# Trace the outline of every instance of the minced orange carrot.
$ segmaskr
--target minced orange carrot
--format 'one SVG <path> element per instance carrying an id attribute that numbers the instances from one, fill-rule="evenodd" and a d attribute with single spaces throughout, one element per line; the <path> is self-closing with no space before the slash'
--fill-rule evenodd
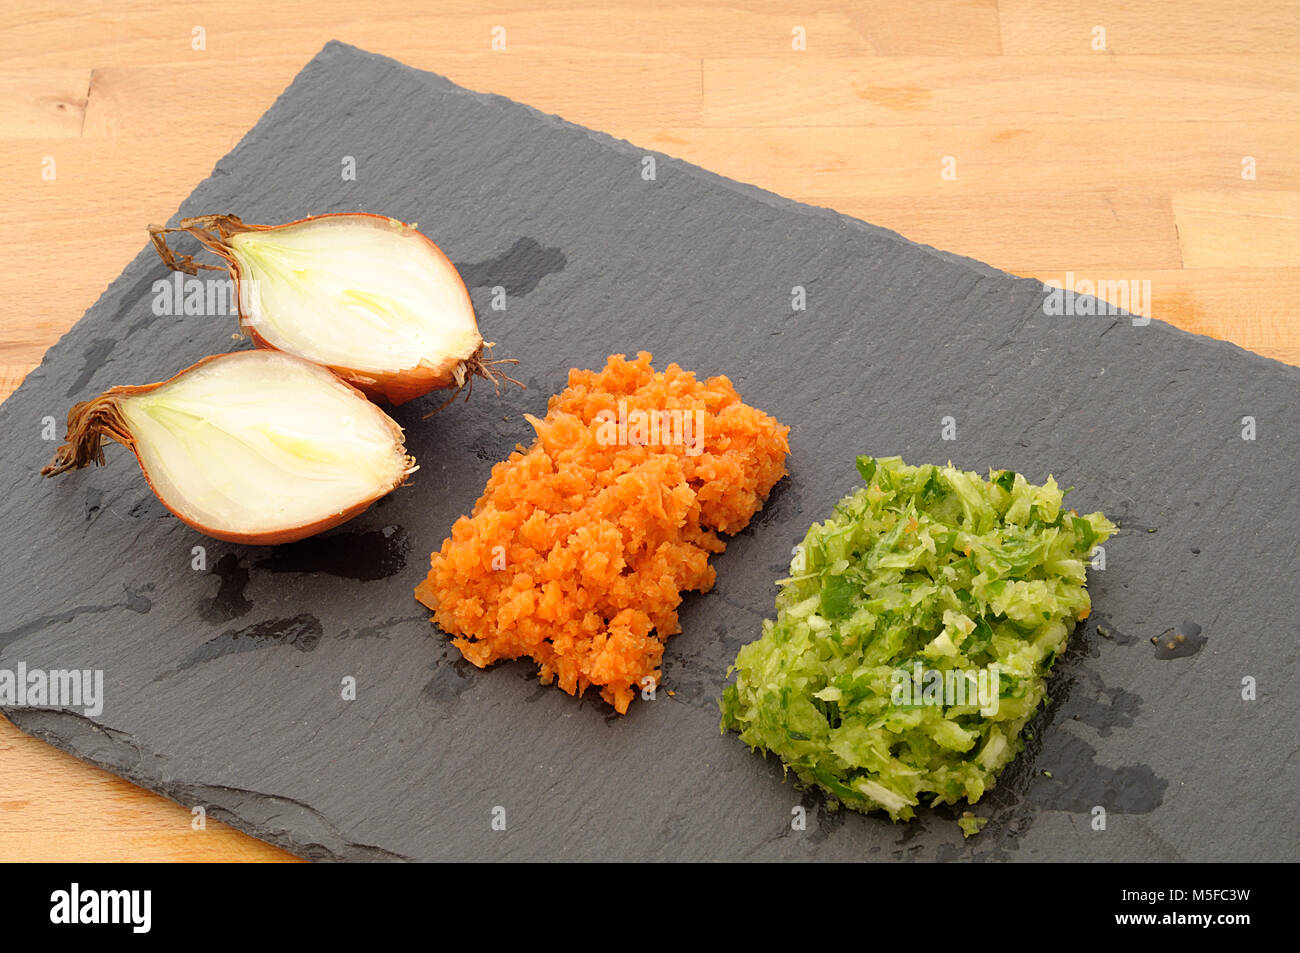
<path id="1" fill-rule="evenodd" d="M 538 437 L 495 467 L 471 516 L 458 519 L 440 550 L 431 555 L 431 571 L 415 592 L 466 659 L 480 667 L 527 655 L 540 665 L 540 680 L 577 696 L 594 684 L 619 713 L 625 713 L 636 691 L 658 685 L 664 640 L 679 631 L 677 612 L 684 591 L 707 591 L 716 579 L 707 557 L 726 548 L 718 533 L 735 533 L 746 526 L 785 471 L 788 427 L 743 402 L 726 376 L 700 381 L 673 363 L 662 374 L 652 370 L 650 353 L 640 352 L 634 362 L 614 354 L 601 372 L 571 370 L 566 390 L 551 398 L 545 420 L 529 417 Z"/>

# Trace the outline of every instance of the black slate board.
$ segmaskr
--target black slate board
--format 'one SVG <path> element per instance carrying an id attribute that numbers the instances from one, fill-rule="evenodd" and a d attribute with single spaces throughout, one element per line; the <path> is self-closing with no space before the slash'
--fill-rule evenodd
<path id="1" fill-rule="evenodd" d="M 528 391 L 476 389 L 472 399 L 424 422 L 428 401 L 395 412 L 422 467 L 414 484 L 327 537 L 270 550 L 199 538 L 155 502 L 126 451 L 110 447 L 110 465 L 43 482 L 35 475 L 54 447 L 42 438 L 43 418 L 62 420 L 69 404 L 115 384 L 154 381 L 230 344 L 231 320 L 153 315 L 153 282 L 168 275 L 146 247 L 0 410 L 4 575 L 0 598 L 0 667 L 103 669 L 106 701 L 101 715 L 9 705 L 4 712 L 23 729 L 98 765 L 311 859 L 1295 859 L 1297 462 L 1300 371 L 1157 322 L 1135 327 L 1127 316 L 1045 317 L 1042 287 L 823 209 L 804 206 L 356 49 L 331 42 L 177 213 L 237 212 L 249 221 L 280 222 L 323 211 L 374 210 L 419 224 L 461 267 L 497 356 L 517 356 Z M 796 539 L 854 484 L 857 452 L 1056 475 L 1078 510 L 1102 509 L 1125 526 L 1090 581 L 1096 612 L 1076 634 L 1029 748 L 978 810 L 992 820 L 982 836 L 964 842 L 948 810 L 926 811 L 911 826 L 839 812 L 783 782 L 780 767 L 719 732 L 715 700 L 737 647 L 756 637 Z M 609 353 L 642 349 L 703 374 L 729 374 L 746 400 L 792 425 L 790 472 L 756 520 L 717 560 L 716 590 L 687 598 L 667 654 L 664 690 L 619 719 L 602 703 L 537 686 L 527 663 L 474 671 L 430 624 L 410 593 L 455 518 L 473 505 L 493 463 L 532 435 L 521 414 L 541 412 L 572 366 L 599 367 Z M 1148 639 L 1186 621 L 1202 627 L 1191 657 L 1160 659 Z M 807 288 L 807 311 L 791 312 L 793 286 Z M 493 286 L 506 288 L 507 310 L 491 310 Z M 957 440 L 940 439 L 943 417 L 956 418 Z M 357 679 L 357 700 L 341 700 L 344 677 Z M 1245 677 L 1258 679 L 1258 700 L 1242 700 Z M 190 568 L 197 545 L 206 547 L 206 571 Z M 341 177 L 345 155 L 356 159 L 356 181 Z M 1242 440 L 1245 415 L 1256 419 L 1256 440 Z M 805 808 L 807 830 L 791 829 L 796 806 Z M 1096 806 L 1107 810 L 1105 831 L 1093 830 Z M 642 177 L 645 155 L 656 158 L 655 179 Z"/>

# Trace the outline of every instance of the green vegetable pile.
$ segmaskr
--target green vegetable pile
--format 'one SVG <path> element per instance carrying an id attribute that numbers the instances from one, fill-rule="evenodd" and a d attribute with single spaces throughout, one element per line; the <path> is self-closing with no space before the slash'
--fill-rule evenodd
<path id="1" fill-rule="evenodd" d="M 764 621 L 762 638 L 741 648 L 722 699 L 722 730 L 734 729 L 751 748 L 776 753 L 803 783 L 820 787 L 835 801 L 861 811 L 884 810 L 895 820 L 911 820 L 917 804 L 976 803 L 1023 746 L 1020 733 L 1045 697 L 1045 680 L 1076 624 L 1090 613 L 1084 568 L 1094 549 L 1117 530 L 1100 512 L 1084 516 L 1061 509 L 1063 494 L 1051 476 L 1041 487 L 1010 471 L 991 471 L 988 479 L 952 467 L 906 466 L 899 458 L 860 457 L 856 465 L 866 484 L 838 503 L 830 520 L 812 526 L 797 551 L 776 603 L 778 619 Z M 969 817 L 962 828 L 969 836 L 980 825 Z"/>

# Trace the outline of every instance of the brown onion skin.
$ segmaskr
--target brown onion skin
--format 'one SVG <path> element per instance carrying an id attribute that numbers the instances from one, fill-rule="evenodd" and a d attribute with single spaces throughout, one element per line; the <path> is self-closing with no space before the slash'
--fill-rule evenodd
<path id="1" fill-rule="evenodd" d="M 271 546 L 294 542 L 316 535 L 338 526 L 361 514 L 378 500 L 389 493 L 391 489 L 336 515 L 322 519 L 307 525 L 273 532 L 257 533 L 229 533 L 212 529 L 187 518 L 162 501 L 164 506 L 180 520 L 205 536 L 232 543 L 259 546 Z M 145 477 L 152 490 L 153 486 L 146 472 Z"/>
<path id="2" fill-rule="evenodd" d="M 165 507 L 182 522 L 204 535 L 216 539 L 233 543 L 258 546 L 271 546 L 298 541 L 318 534 L 342 524 L 365 511 L 377 500 L 392 490 L 389 490 L 338 514 L 304 526 L 263 533 L 232 533 L 212 529 L 184 516 L 158 497 Z M 146 480 L 156 496 L 157 492 L 142 464 L 141 468 Z"/>
<path id="3" fill-rule="evenodd" d="M 469 371 L 462 371 L 459 381 L 456 373 L 473 354 L 463 359 L 449 358 L 437 366 L 423 364 L 416 367 L 386 374 L 372 371 L 363 371 L 336 365 L 321 365 L 372 400 L 398 406 L 436 390 L 459 386 Z M 241 310 L 241 327 L 257 347 L 270 350 L 281 350 L 265 340 L 253 327 L 246 323 Z"/>
<path id="4" fill-rule="evenodd" d="M 135 438 L 127 435 L 109 434 L 112 438 L 132 452 L 151 491 L 163 506 L 179 520 L 202 534 L 218 540 L 247 545 L 275 545 L 297 541 L 336 527 L 360 514 L 403 483 L 404 477 L 389 488 L 338 513 L 329 515 L 309 524 L 253 533 L 237 533 L 206 526 L 178 511 L 164 499 L 153 482 L 141 456 Z M 207 356 L 165 380 L 145 385 L 124 385 L 111 388 L 100 397 L 127 397 L 149 392 L 167 384 L 207 363 L 247 351 L 237 351 Z M 399 444 L 404 445 L 404 436 L 400 427 L 385 415 Z M 365 394 L 345 381 L 339 380 L 340 384 L 355 392 L 361 399 L 365 399 Z M 71 429 L 73 417 L 82 404 L 76 404 L 69 413 L 69 425 Z M 287 356 L 311 364 L 291 354 Z"/>
<path id="5" fill-rule="evenodd" d="M 477 354 L 482 345 L 481 334 L 475 349 L 463 356 L 447 358 L 437 365 L 422 364 L 415 367 L 387 372 L 363 371 L 340 365 L 321 364 L 364 393 L 370 399 L 398 406 L 436 390 L 460 386 L 470 372 L 462 366 Z M 469 294 L 453 263 L 435 243 L 416 228 L 387 216 L 362 212 L 343 212 L 312 215 L 295 221 L 272 226 L 241 223 L 242 230 L 252 231 L 273 231 L 323 219 L 345 217 L 375 219 L 393 228 L 393 222 L 423 240 L 437 257 L 441 258 L 457 277 L 469 314 L 474 314 Z M 281 350 L 257 333 L 243 309 L 242 295 L 237 295 L 241 330 L 248 335 L 257 347 L 272 350 Z M 238 289 L 242 280 L 238 263 L 231 252 L 219 246 L 205 242 L 206 247 L 225 261 L 227 270 Z M 293 356 L 308 360 L 301 355 L 286 351 Z"/>

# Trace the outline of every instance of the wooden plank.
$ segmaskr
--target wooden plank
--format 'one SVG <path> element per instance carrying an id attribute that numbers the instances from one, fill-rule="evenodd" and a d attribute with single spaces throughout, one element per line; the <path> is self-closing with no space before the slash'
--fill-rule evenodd
<path id="1" fill-rule="evenodd" d="M 1016 125 L 751 127 L 685 125 L 623 126 L 618 134 L 635 143 L 657 149 L 725 175 L 808 201 L 820 201 L 826 196 L 851 194 L 863 198 L 905 195 L 987 195 L 1032 210 L 1041 196 L 1063 190 L 1169 195 L 1176 191 L 1239 188 L 1244 156 L 1254 159 L 1257 182 L 1252 188 L 1300 190 L 1300 122 L 1237 122 L 1127 122 L 1108 125 L 1105 144 L 1098 143 L 1097 131 L 1087 125 L 1059 124 Z M 953 157 L 956 179 L 943 178 L 946 156 Z"/>
<path id="2" fill-rule="evenodd" d="M 6 364 L 0 366 L 0 403 L 17 389 L 36 364 Z"/>
<path id="3" fill-rule="evenodd" d="M 927 196 L 874 197 L 860 198 L 855 195 L 827 196 L 818 203 L 892 230 L 919 242 L 978 259 L 1015 274 L 1048 269 L 1058 262 L 1070 262 L 1074 271 L 1114 279 L 1139 277 L 1154 269 L 1178 268 L 1180 259 L 1177 234 L 1167 200 L 1141 193 L 1038 193 L 1028 197 L 1017 194 L 948 195 L 939 189 Z"/>
<path id="4" fill-rule="evenodd" d="M 1075 0 L 998 0 L 1003 53 L 1018 55 L 1093 53 L 1094 28 L 1104 27 L 1105 53 L 1117 55 L 1259 53 L 1300 53 L 1300 34 L 1295 3 L 1284 0 L 1253 0 L 1247 3 L 1224 3 L 1220 0 L 1127 0 L 1123 3 L 1099 4 L 1080 3 Z"/>
<path id="5" fill-rule="evenodd" d="M 47 69 L 16 72 L 8 71 L 0 72 L 0 127 L 6 139 L 32 137 L 75 137 L 81 135 L 91 73 L 90 69 Z"/>
<path id="6" fill-rule="evenodd" d="M 276 4 L 273 15 L 255 5 L 184 0 L 162 6 L 138 1 L 115 3 L 112 12 L 88 3 L 72 3 L 73 14 L 56 20 L 33 13 L 12 17 L 0 42 L 0 66 L 63 66 L 90 61 L 99 68 L 150 64 L 189 69 L 206 59 L 223 65 L 255 63 L 282 57 L 301 64 L 332 38 L 384 52 L 434 70 L 446 57 L 492 54 L 493 28 L 505 28 L 505 54 L 545 51 L 551 68 L 581 67 L 581 53 L 621 56 L 660 52 L 691 57 L 769 55 L 792 51 L 795 27 L 804 30 L 806 56 L 997 54 L 1001 40 L 996 0 L 940 0 L 922 5 L 907 5 L 885 0 L 831 4 L 806 0 L 778 3 L 751 0 L 741 5 L 692 0 L 667 0 L 653 4 L 612 3 L 607 0 L 570 0 L 562 5 L 526 0 L 496 0 L 489 7 L 474 0 L 442 0 L 430 11 L 396 0 L 369 0 L 363 7 L 295 2 Z M 201 49 L 197 49 L 196 28 L 202 28 Z"/>
<path id="7" fill-rule="evenodd" d="M 1011 127 L 1063 122 L 1091 124 L 1099 149 L 1108 146 L 1110 124 L 1134 121 L 1193 121 L 1216 117 L 1249 116 L 1252 121 L 1293 121 L 1300 112 L 1300 61 L 1288 54 L 1181 56 L 874 57 L 802 58 L 795 55 L 739 58 L 716 57 L 704 59 L 704 124 L 739 126 L 915 125 L 963 125 Z"/>
<path id="8" fill-rule="evenodd" d="M 1300 191 L 1258 191 L 1250 187 L 1253 183 L 1243 183 L 1239 189 L 1219 192 L 1181 192 L 1174 194 L 1172 200 L 1184 265 L 1188 268 L 1205 268 L 1218 266 L 1259 267 L 1288 267 L 1300 265 Z"/>

